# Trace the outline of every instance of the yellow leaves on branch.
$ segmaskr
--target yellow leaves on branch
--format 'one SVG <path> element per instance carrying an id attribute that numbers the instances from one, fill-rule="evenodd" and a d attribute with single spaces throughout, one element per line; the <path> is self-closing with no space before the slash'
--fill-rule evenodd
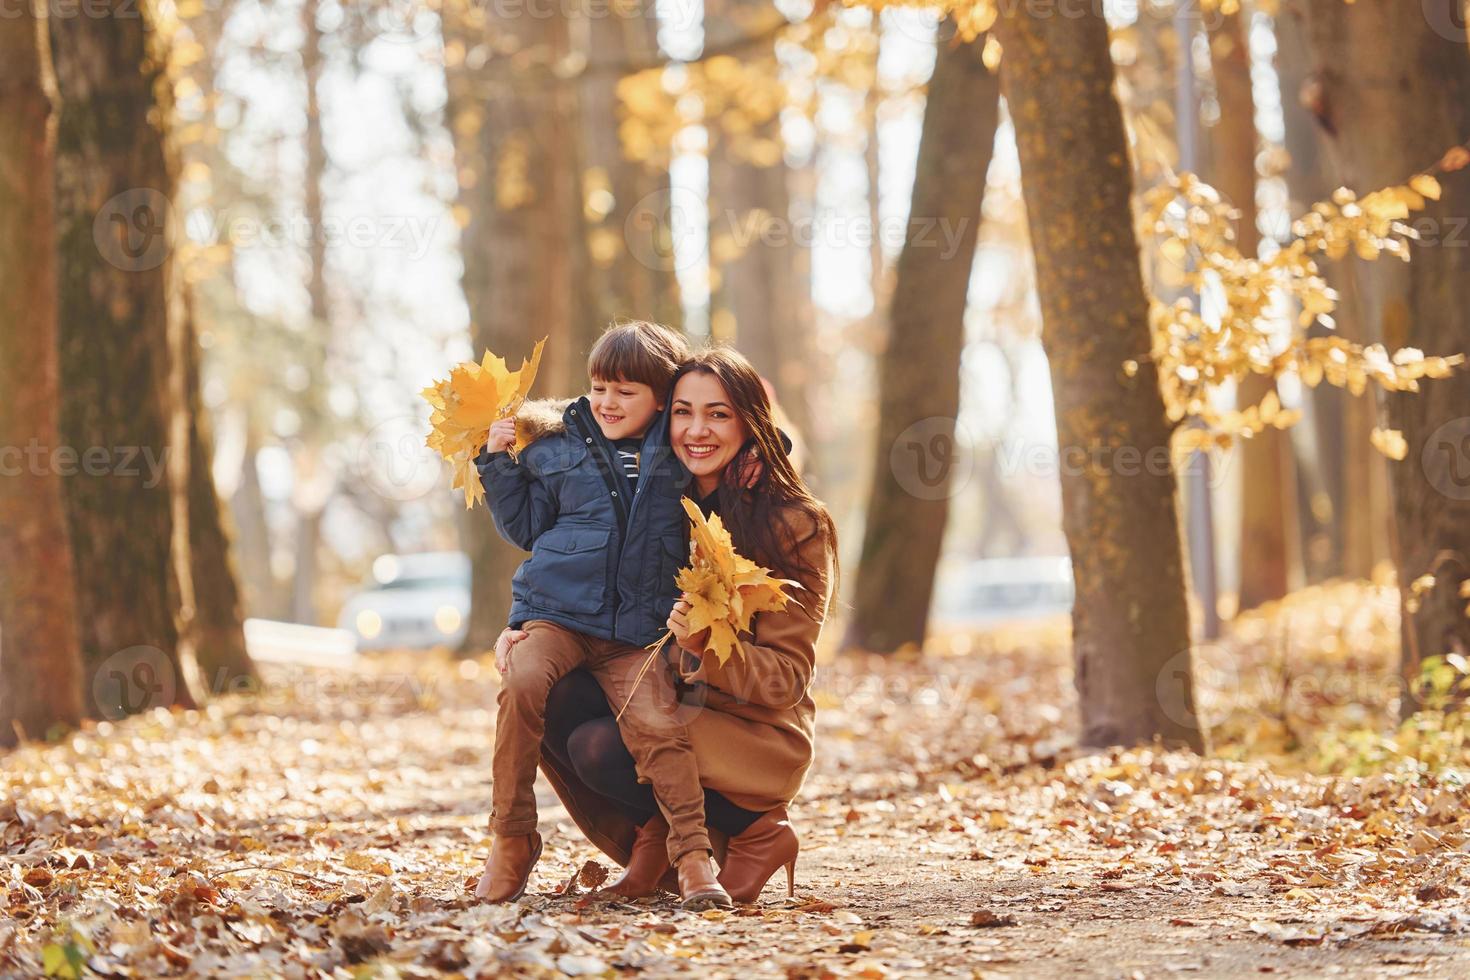
<path id="1" fill-rule="evenodd" d="M 1213 396 L 1223 385 L 1257 374 L 1275 378 L 1291 372 L 1310 388 L 1325 382 L 1361 396 L 1371 383 L 1390 391 L 1418 392 L 1420 379 L 1448 377 L 1465 355 L 1429 356 L 1416 348 L 1404 348 L 1391 353 L 1381 344 L 1362 345 L 1338 336 L 1309 337 L 1306 330 L 1318 322 L 1332 329 L 1338 298 L 1322 276 L 1315 257 L 1375 259 L 1386 254 L 1409 260 L 1408 243 L 1418 236 L 1404 221 L 1441 193 L 1434 175 L 1420 174 L 1405 184 L 1358 197 L 1348 189 L 1337 190 L 1331 201 L 1318 203 L 1293 226 L 1294 238 L 1266 259 L 1243 255 L 1237 247 L 1234 223 L 1239 214 L 1194 174 L 1185 173 L 1144 193 L 1140 218 L 1141 236 L 1156 240 L 1160 283 L 1194 294 L 1168 304 L 1154 298 L 1151 305 L 1152 351 L 1170 421 L 1198 420 L 1204 427 L 1181 428 L 1178 437 L 1192 448 L 1228 447 L 1269 427 L 1286 428 L 1300 420 L 1300 413 L 1283 409 L 1274 390 L 1260 404 L 1229 412 L 1215 406 Z M 1397 460 L 1406 452 L 1401 434 L 1384 429 L 1373 436 L 1373 446 Z M 1289 308 L 1299 311 L 1293 320 L 1282 313 Z"/>
<path id="2" fill-rule="evenodd" d="M 619 134 L 624 156 L 651 166 L 667 166 L 671 152 L 689 147 L 675 147 L 687 126 L 704 125 L 713 137 L 725 141 L 727 157 L 759 166 L 771 166 L 781 161 L 784 148 L 778 135 L 765 135 L 764 127 L 776 120 L 788 99 L 775 56 L 769 51 L 746 59 L 721 54 L 685 65 L 647 69 L 621 78 L 616 86 L 620 102 Z"/>
<path id="3" fill-rule="evenodd" d="M 884 84 L 877 71 L 879 36 L 875 20 L 865 24 L 841 3 L 818 4 L 807 17 L 790 22 L 773 6 L 741 22 L 741 39 L 692 62 L 650 68 L 624 76 L 617 83 L 620 141 L 624 157 L 655 167 L 666 167 L 671 152 L 716 153 L 722 158 L 764 168 L 780 164 L 786 151 L 778 123 L 783 112 L 796 113 L 817 125 L 823 90 L 835 85 L 857 93 L 875 92 Z"/>
<path id="4" fill-rule="evenodd" d="M 707 629 L 709 633 L 704 645 L 705 654 L 714 656 L 721 667 L 735 654 L 745 655 L 737 636 L 750 631 L 753 618 L 759 612 L 780 610 L 793 600 L 783 589 L 787 586 L 799 587 L 797 582 L 772 577 L 769 569 L 759 566 L 736 551 L 728 531 L 717 514 L 707 520 L 694 502 L 685 497 L 682 502 L 692 524 L 690 565 L 679 572 L 675 580 L 692 607 L 688 617 L 690 632 L 696 635 Z"/>
<path id="5" fill-rule="evenodd" d="M 887 8 L 910 8 L 937 12 L 941 18 L 954 18 L 958 35 L 964 42 L 972 42 L 991 28 L 997 20 L 1000 10 L 996 0 L 840 0 L 842 7 L 867 8 L 879 12 Z"/>
<path id="6" fill-rule="evenodd" d="M 497 420 L 513 416 L 524 403 L 536 376 L 545 342 L 544 337 L 535 347 L 531 357 L 516 371 L 510 371 L 504 359 L 486 351 L 480 362 L 468 361 L 455 366 L 448 378 L 423 389 L 421 395 L 432 407 L 430 432 L 425 444 L 437 451 L 453 469 L 452 489 L 464 489 L 467 510 L 483 499 L 484 494 L 473 460 L 486 445 L 490 426 Z M 515 452 L 524 447 L 518 438 Z"/>

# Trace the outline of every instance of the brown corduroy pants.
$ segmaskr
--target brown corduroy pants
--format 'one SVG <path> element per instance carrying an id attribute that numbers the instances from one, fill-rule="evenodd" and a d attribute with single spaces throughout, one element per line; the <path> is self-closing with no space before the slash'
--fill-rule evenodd
<path id="1" fill-rule="evenodd" d="M 499 691 L 493 762 L 491 831 L 499 835 L 525 835 L 538 826 L 534 784 L 544 733 L 547 698 L 553 685 L 571 671 L 584 666 L 597 679 L 615 712 L 629 705 L 617 724 L 636 765 L 641 781 L 649 782 L 669 827 L 668 852 L 671 864 L 692 850 L 711 850 L 697 763 L 684 721 L 676 712 L 677 700 L 658 688 L 671 682 L 658 661 L 648 668 L 635 688 L 634 682 L 650 651 L 623 643 L 590 637 L 549 622 L 533 619 L 522 626 L 529 635 L 513 647 L 510 666 Z"/>

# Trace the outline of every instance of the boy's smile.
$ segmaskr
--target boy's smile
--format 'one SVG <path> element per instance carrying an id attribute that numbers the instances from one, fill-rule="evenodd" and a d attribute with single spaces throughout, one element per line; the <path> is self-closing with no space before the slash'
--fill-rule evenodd
<path id="1" fill-rule="evenodd" d="M 662 407 L 649 385 L 618 380 L 593 379 L 589 399 L 593 413 L 605 437 L 610 440 L 641 437 L 646 433 L 654 418 Z"/>

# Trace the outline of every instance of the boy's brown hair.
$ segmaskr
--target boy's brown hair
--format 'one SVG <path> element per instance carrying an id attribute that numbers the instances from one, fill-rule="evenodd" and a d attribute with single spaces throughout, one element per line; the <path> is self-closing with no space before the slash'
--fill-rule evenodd
<path id="1" fill-rule="evenodd" d="M 691 353 L 690 347 L 682 334 L 662 325 L 646 321 L 628 321 L 614 324 L 604 331 L 593 346 L 588 359 L 588 374 L 590 379 L 609 381 L 623 381 L 648 385 L 660 401 L 665 400 L 675 373 Z"/>

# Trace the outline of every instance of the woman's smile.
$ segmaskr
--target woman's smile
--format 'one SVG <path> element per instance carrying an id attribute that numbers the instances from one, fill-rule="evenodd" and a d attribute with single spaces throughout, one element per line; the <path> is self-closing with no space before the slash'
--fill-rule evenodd
<path id="1" fill-rule="evenodd" d="M 730 395 L 717 377 L 701 371 L 692 371 L 679 378 L 672 395 L 670 437 L 677 455 L 693 476 L 702 495 L 714 491 L 725 469 L 743 446 L 749 434 L 745 425 L 733 410 Z"/>

